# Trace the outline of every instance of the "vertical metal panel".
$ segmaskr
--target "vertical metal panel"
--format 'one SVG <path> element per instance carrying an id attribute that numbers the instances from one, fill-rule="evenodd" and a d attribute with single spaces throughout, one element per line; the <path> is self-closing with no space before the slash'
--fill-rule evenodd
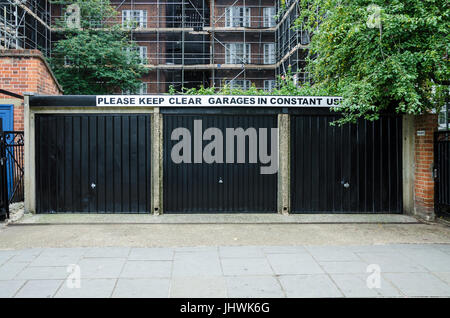
<path id="1" fill-rule="evenodd" d="M 248 141 L 245 163 L 214 163 L 210 164 L 204 163 L 186 163 L 176 164 L 172 161 L 171 154 L 172 147 L 179 141 L 171 141 L 172 130 L 179 127 L 187 128 L 191 133 L 191 140 L 193 146 L 194 134 L 194 120 L 202 120 L 203 131 L 210 127 L 215 127 L 222 130 L 224 137 L 224 146 L 226 142 L 226 128 L 236 128 L 241 127 L 245 129 L 252 127 L 258 131 L 259 128 L 267 128 L 270 137 L 270 128 L 277 128 L 277 115 L 253 115 L 249 116 L 235 115 L 164 115 L 164 213 L 195 213 L 246 212 L 276 212 L 277 202 L 277 174 L 265 175 L 260 174 L 261 163 L 249 164 L 248 149 Z M 203 141 L 202 146 L 206 145 L 211 141 Z M 226 149 L 224 149 L 224 161 L 226 157 Z M 237 157 L 235 144 L 235 161 Z M 224 183 L 219 183 L 220 178 Z"/>
<path id="2" fill-rule="evenodd" d="M 448 216 L 450 215 L 450 131 L 441 131 L 439 132 L 435 132 L 434 137 L 434 160 L 435 196 L 435 211 L 437 215 Z"/>
<path id="3" fill-rule="evenodd" d="M 66 115 L 36 115 L 36 161 L 37 213 L 71 212 L 84 213 L 148 213 L 151 208 L 150 175 L 151 171 L 150 152 L 150 116 L 141 114 L 91 114 L 87 115 L 70 114 Z"/>
<path id="4" fill-rule="evenodd" d="M 401 213 L 402 207 L 402 158 L 401 117 L 382 117 L 379 121 L 371 122 L 362 120 L 353 125 L 335 126 L 329 124 L 339 118 L 334 115 L 293 115 L 291 119 L 291 179 L 292 207 L 293 213 Z M 350 184 L 348 188 L 344 187 L 346 183 Z"/>

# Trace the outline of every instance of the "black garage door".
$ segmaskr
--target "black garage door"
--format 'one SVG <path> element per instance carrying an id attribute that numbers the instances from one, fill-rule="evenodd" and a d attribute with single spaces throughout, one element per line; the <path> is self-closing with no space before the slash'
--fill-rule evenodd
<path id="1" fill-rule="evenodd" d="M 201 120 L 203 132 L 210 127 L 219 128 L 224 134 L 224 146 L 227 142 L 226 137 L 226 128 L 255 128 L 258 132 L 260 127 L 269 129 L 277 127 L 277 115 L 164 115 L 164 189 L 163 193 L 165 213 L 181 213 L 260 212 L 276 212 L 277 204 L 277 173 L 271 174 L 260 174 L 261 163 L 249 163 L 249 154 L 246 150 L 245 163 L 182 163 L 175 163 L 171 157 L 172 147 L 180 141 L 171 139 L 171 135 L 174 129 L 181 127 L 187 128 L 190 132 L 192 143 L 194 142 L 194 120 Z M 236 141 L 234 145 L 234 158 L 237 162 Z M 202 149 L 211 141 L 202 141 Z M 227 157 L 227 149 L 223 149 L 223 158 Z M 271 149 L 270 137 L 266 148 Z M 247 138 L 245 149 L 249 150 Z"/>
<path id="2" fill-rule="evenodd" d="M 400 213 L 402 209 L 402 160 L 401 117 L 383 117 L 376 122 L 360 121 L 354 125 L 332 126 L 328 125 L 339 117 L 333 116 L 298 115 L 292 116 L 291 123 L 291 165 L 292 171 L 291 184 L 293 213 Z"/>
<path id="3" fill-rule="evenodd" d="M 151 143 L 150 116 L 141 114 L 123 115 L 100 114 L 84 115 L 36 115 L 36 169 L 37 213 L 69 212 L 102 213 L 145 213 L 151 211 L 150 180 L 151 167 L 150 158 Z"/>

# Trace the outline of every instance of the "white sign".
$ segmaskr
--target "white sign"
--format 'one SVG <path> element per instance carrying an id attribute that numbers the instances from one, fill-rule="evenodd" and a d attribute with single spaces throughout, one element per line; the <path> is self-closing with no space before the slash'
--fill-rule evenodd
<path id="1" fill-rule="evenodd" d="M 157 107 L 253 107 L 328 107 L 339 107 L 341 97 L 321 96 L 241 96 L 235 95 L 231 96 L 213 95 L 124 95 L 100 95 L 96 97 L 96 105 L 102 107 L 121 106 L 119 107 L 134 106 Z"/>

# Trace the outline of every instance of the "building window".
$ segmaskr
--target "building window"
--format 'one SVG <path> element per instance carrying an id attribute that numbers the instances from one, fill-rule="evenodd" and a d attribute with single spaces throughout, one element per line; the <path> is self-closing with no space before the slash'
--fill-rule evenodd
<path id="1" fill-rule="evenodd" d="M 137 53 L 139 57 L 141 65 L 142 64 L 147 64 L 147 47 L 145 46 L 136 46 L 138 47 L 134 47 L 130 48 L 131 47 L 126 48 L 127 53 L 128 52 L 132 51 L 137 52 Z"/>
<path id="2" fill-rule="evenodd" d="M 249 27 L 250 25 L 250 8 L 237 6 L 233 6 L 231 7 L 227 7 L 225 10 L 225 26 L 228 27 Z"/>
<path id="3" fill-rule="evenodd" d="M 275 87 L 276 81 L 274 80 L 264 80 L 264 90 L 270 92 L 271 90 L 272 92 Z"/>
<path id="4" fill-rule="evenodd" d="M 125 27 L 129 27 L 146 28 L 147 26 L 147 11 L 145 10 L 123 10 L 122 13 L 122 26 Z"/>
<path id="5" fill-rule="evenodd" d="M 274 27 L 275 25 L 275 11 L 276 13 L 275 7 L 266 7 L 264 8 L 263 9 L 263 19 L 264 27 Z"/>
<path id="6" fill-rule="evenodd" d="M 141 64 L 147 64 L 147 47 L 145 46 L 137 46 L 139 47 L 135 47 L 131 48 L 134 51 L 138 53 Z M 128 51 L 131 49 L 129 48 L 127 48 L 127 52 Z"/>
<path id="7" fill-rule="evenodd" d="M 447 104 L 442 107 L 440 112 L 438 115 L 438 122 L 439 124 L 438 129 L 441 130 L 449 130 L 450 127 L 449 122 L 450 124 L 449 115 L 449 111 L 448 106 Z"/>
<path id="8" fill-rule="evenodd" d="M 228 43 L 226 44 L 225 45 L 225 64 L 246 64 L 250 63 L 250 54 L 251 50 L 250 45 L 249 43 Z"/>
<path id="9" fill-rule="evenodd" d="M 264 64 L 274 64 L 275 62 L 275 43 L 265 43 L 264 46 Z"/>
<path id="10" fill-rule="evenodd" d="M 74 64 L 73 60 L 67 56 L 64 56 L 64 66 L 73 66 Z"/>
<path id="11" fill-rule="evenodd" d="M 126 90 L 121 92 L 125 95 L 143 95 L 147 94 L 147 83 L 142 82 L 140 86 L 136 91 Z"/>
<path id="12" fill-rule="evenodd" d="M 232 80 L 226 80 L 225 83 L 230 89 L 237 89 L 248 90 L 251 86 L 251 81 L 249 80 L 239 80 L 236 79 Z"/>

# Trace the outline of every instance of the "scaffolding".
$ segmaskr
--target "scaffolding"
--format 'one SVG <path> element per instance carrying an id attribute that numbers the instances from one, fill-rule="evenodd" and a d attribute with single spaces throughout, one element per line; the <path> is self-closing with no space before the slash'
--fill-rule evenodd
<path id="1" fill-rule="evenodd" d="M 51 53 L 51 15 L 50 4 L 48 0 L 0 0 L 0 49 L 39 49 L 45 56 L 49 57 Z"/>
<path id="2" fill-rule="evenodd" d="M 304 31 L 293 29 L 295 19 L 298 15 L 298 0 L 285 0 L 285 9 L 281 8 L 280 0 L 109 0 L 118 14 L 110 17 L 101 16 L 105 21 L 86 20 L 83 24 L 93 28 L 106 24 L 117 24 L 129 32 L 130 40 L 137 44 L 142 62 L 150 70 L 142 79 L 143 85 L 137 93 L 166 93 L 171 85 L 177 90 L 202 86 L 220 88 L 227 85 L 233 88 L 249 89 L 252 85 L 262 89 L 271 90 L 275 85 L 277 76 L 285 73 L 289 66 L 297 75 L 300 82 L 309 79 L 304 70 L 309 37 Z M 42 20 L 42 24 L 54 33 L 59 31 L 57 22 L 65 19 L 65 9 L 72 1 L 62 4 L 57 4 L 34 0 L 29 1 L 9 0 L 9 7 L 14 6 L 17 11 L 26 7 Z M 14 39 L 19 47 L 27 47 L 20 42 L 23 38 L 20 31 L 25 25 L 10 19 L 19 17 L 22 13 L 10 15 L 8 29 L 5 22 L 4 34 L 8 32 L 8 38 L 2 45 L 10 47 Z M 45 44 L 50 39 L 55 42 L 61 37 L 56 35 L 52 37 L 44 31 Z M 45 48 L 46 55 L 52 50 L 49 43 Z M 41 10 L 36 10 L 37 4 Z"/>

